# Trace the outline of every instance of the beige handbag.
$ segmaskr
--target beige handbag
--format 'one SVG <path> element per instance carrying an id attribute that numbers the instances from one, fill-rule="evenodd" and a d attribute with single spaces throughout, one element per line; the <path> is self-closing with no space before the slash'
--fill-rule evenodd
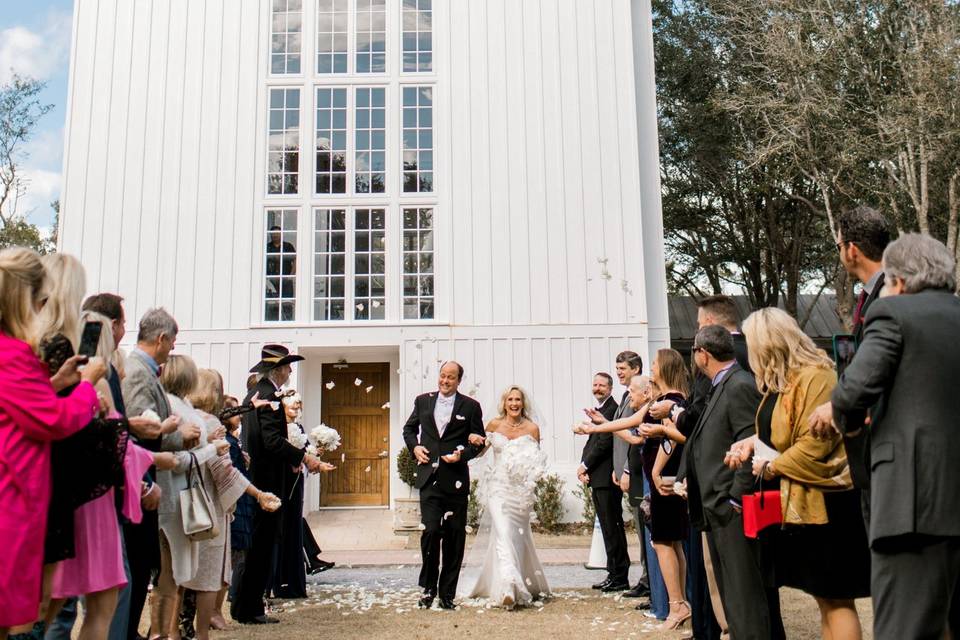
<path id="1" fill-rule="evenodd" d="M 193 541 L 199 541 L 211 539 L 217 537 L 220 532 L 213 503 L 206 490 L 196 456 L 190 451 L 190 466 L 187 473 L 187 488 L 181 491 L 179 495 L 183 529 L 187 537 Z"/>

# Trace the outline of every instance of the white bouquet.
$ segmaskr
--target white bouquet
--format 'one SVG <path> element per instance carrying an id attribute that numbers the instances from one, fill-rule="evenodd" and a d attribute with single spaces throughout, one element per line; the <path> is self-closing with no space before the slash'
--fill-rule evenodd
<path id="1" fill-rule="evenodd" d="M 307 437 L 310 443 L 307 450 L 312 455 L 316 455 L 320 448 L 327 452 L 336 450 L 340 446 L 341 442 L 340 434 L 334 429 L 322 423 L 313 428 Z"/>
<path id="2" fill-rule="evenodd" d="M 547 474 L 547 456 L 532 440 L 524 439 L 520 441 L 512 442 L 510 446 L 504 448 L 501 454 L 503 468 L 510 483 L 517 488 L 522 488 L 524 493 L 532 496 L 537 482 Z"/>
<path id="3" fill-rule="evenodd" d="M 306 434 L 304 434 L 300 426 L 296 423 L 288 423 L 287 438 L 290 443 L 296 448 L 301 450 L 307 447 L 308 443 L 308 438 Z"/>

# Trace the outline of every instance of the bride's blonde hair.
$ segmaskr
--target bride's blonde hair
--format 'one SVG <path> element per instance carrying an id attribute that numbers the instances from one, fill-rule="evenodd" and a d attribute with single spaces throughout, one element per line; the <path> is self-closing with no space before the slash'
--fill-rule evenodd
<path id="1" fill-rule="evenodd" d="M 500 399 L 498 407 L 498 417 L 502 419 L 507 417 L 506 402 L 509 395 L 514 391 L 519 392 L 522 400 L 521 417 L 530 419 L 530 405 L 527 394 L 523 388 L 517 385 L 512 385 L 503 392 Z"/>

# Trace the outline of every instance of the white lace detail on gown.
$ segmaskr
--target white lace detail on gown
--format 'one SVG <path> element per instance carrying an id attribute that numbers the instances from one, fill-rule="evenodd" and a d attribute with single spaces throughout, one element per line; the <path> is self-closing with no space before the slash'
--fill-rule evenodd
<path id="1" fill-rule="evenodd" d="M 530 520 L 535 498 L 534 491 L 537 480 L 545 474 L 546 458 L 533 438 L 527 435 L 512 440 L 497 431 L 487 435 L 491 448 L 486 455 L 487 470 L 480 476 L 477 496 L 483 511 L 477 537 L 467 559 L 459 595 L 466 598 L 483 599 L 495 606 L 513 607 L 527 605 L 549 594 L 549 588 L 533 542 Z"/>

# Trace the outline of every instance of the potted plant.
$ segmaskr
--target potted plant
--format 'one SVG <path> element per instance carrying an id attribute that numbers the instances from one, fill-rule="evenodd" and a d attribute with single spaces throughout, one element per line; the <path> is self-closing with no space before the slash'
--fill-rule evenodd
<path id="1" fill-rule="evenodd" d="M 408 531 L 417 530 L 421 524 L 419 496 L 414 487 L 416 475 L 417 462 L 406 446 L 399 451 L 396 459 L 397 463 L 398 474 L 402 482 L 406 484 L 409 488 L 407 497 L 394 497 L 395 510 L 394 515 L 394 525 L 396 531 Z"/>

